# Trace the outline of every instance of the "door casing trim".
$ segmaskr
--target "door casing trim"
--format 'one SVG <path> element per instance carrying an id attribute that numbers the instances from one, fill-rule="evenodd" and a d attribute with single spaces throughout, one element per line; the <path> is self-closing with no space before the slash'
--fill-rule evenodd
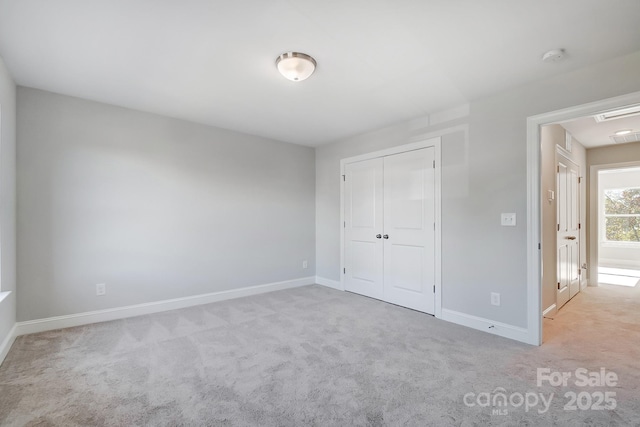
<path id="1" fill-rule="evenodd" d="M 542 242 L 541 229 L 542 220 L 541 211 L 541 147 L 540 130 L 541 126 L 562 122 L 586 116 L 598 114 L 610 110 L 640 103 L 640 92 L 634 92 L 628 94 L 528 117 L 527 122 L 527 303 L 527 338 L 525 342 L 535 345 L 542 345 L 542 322 L 543 318 L 541 306 L 542 283 L 541 256 L 540 246 Z"/>

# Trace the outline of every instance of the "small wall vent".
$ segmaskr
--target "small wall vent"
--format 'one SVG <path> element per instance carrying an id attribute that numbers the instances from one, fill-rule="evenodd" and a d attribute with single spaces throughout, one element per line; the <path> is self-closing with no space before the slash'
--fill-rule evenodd
<path id="1" fill-rule="evenodd" d="M 636 106 L 626 107 L 618 110 L 612 111 L 607 112 L 595 115 L 594 117 L 597 122 L 604 122 L 617 119 L 630 117 L 640 115 L 640 105 L 634 105 Z"/>
<path id="2" fill-rule="evenodd" d="M 624 135 L 611 135 L 610 138 L 614 143 L 618 144 L 625 143 L 629 143 L 636 142 L 640 141 L 640 132 L 631 132 L 631 133 Z"/>

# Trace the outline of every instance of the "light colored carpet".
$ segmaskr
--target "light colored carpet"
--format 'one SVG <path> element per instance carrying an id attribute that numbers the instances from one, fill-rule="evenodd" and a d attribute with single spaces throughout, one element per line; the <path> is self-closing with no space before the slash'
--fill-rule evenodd
<path id="1" fill-rule="evenodd" d="M 417 312 L 356 295 L 316 285 L 152 315 L 19 337 L 0 369 L 0 424 L 9 426 L 166 425 L 292 426 L 403 425 L 417 426 L 434 425 L 640 425 L 639 314 L 640 296 L 636 288 L 590 289 L 578 295 L 552 320 L 545 320 L 546 344 L 541 347 L 530 346 L 451 324 Z M 604 367 L 619 375 L 616 387 L 536 386 L 536 368 L 548 368 L 552 371 L 573 371 L 580 366 L 593 371 Z M 479 407 L 475 398 L 484 392 L 491 393 L 502 387 L 506 394 L 555 393 L 549 410 L 541 415 L 522 406 Z M 615 391 L 616 410 L 565 410 L 565 392 Z M 464 404 L 465 395 L 471 396 L 472 407 Z M 491 412 L 496 409 L 507 410 L 506 416 Z"/>

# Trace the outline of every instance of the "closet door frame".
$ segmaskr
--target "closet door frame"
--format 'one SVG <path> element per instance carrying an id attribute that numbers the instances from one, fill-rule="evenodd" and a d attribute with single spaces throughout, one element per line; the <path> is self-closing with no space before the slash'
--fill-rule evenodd
<path id="1" fill-rule="evenodd" d="M 442 318 L 442 305 L 441 260 L 441 136 L 431 138 L 422 140 L 416 142 L 343 159 L 340 162 L 340 221 L 339 225 L 340 229 L 340 285 L 342 290 L 345 290 L 345 215 L 345 207 L 344 203 L 345 191 L 345 166 L 350 163 L 362 161 L 416 150 L 431 147 L 435 148 L 435 310 L 434 314 L 436 318 Z"/>

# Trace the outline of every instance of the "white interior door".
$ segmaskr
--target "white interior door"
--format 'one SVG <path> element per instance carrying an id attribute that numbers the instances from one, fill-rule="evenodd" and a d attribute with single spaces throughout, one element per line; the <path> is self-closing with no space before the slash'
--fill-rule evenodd
<path id="1" fill-rule="evenodd" d="M 579 220 L 580 216 L 579 205 L 579 167 L 571 162 L 560 159 L 557 163 L 557 279 L 558 285 L 556 305 L 558 309 L 579 292 L 580 288 L 580 243 Z"/>
<path id="2" fill-rule="evenodd" d="M 569 297 L 572 298 L 580 291 L 580 276 L 581 272 L 580 265 L 580 247 L 581 243 L 580 234 L 580 220 L 579 179 L 580 173 L 577 165 L 570 163 L 569 165 L 567 177 L 570 189 L 569 202 L 569 232 L 571 237 L 569 247 L 569 271 L 568 275 L 569 279 Z"/>
<path id="3" fill-rule="evenodd" d="M 374 298 L 383 299 L 383 245 L 382 241 L 383 221 L 383 158 L 374 159 L 348 164 L 345 167 L 346 180 L 345 185 L 345 267 L 344 278 L 345 290 L 357 293 Z"/>
<path id="4" fill-rule="evenodd" d="M 433 314 L 435 306 L 435 171 L 434 167 L 435 149 L 431 147 L 390 156 L 384 158 L 384 232 L 383 236 L 384 252 L 384 300 L 393 303 L 417 310 Z"/>

